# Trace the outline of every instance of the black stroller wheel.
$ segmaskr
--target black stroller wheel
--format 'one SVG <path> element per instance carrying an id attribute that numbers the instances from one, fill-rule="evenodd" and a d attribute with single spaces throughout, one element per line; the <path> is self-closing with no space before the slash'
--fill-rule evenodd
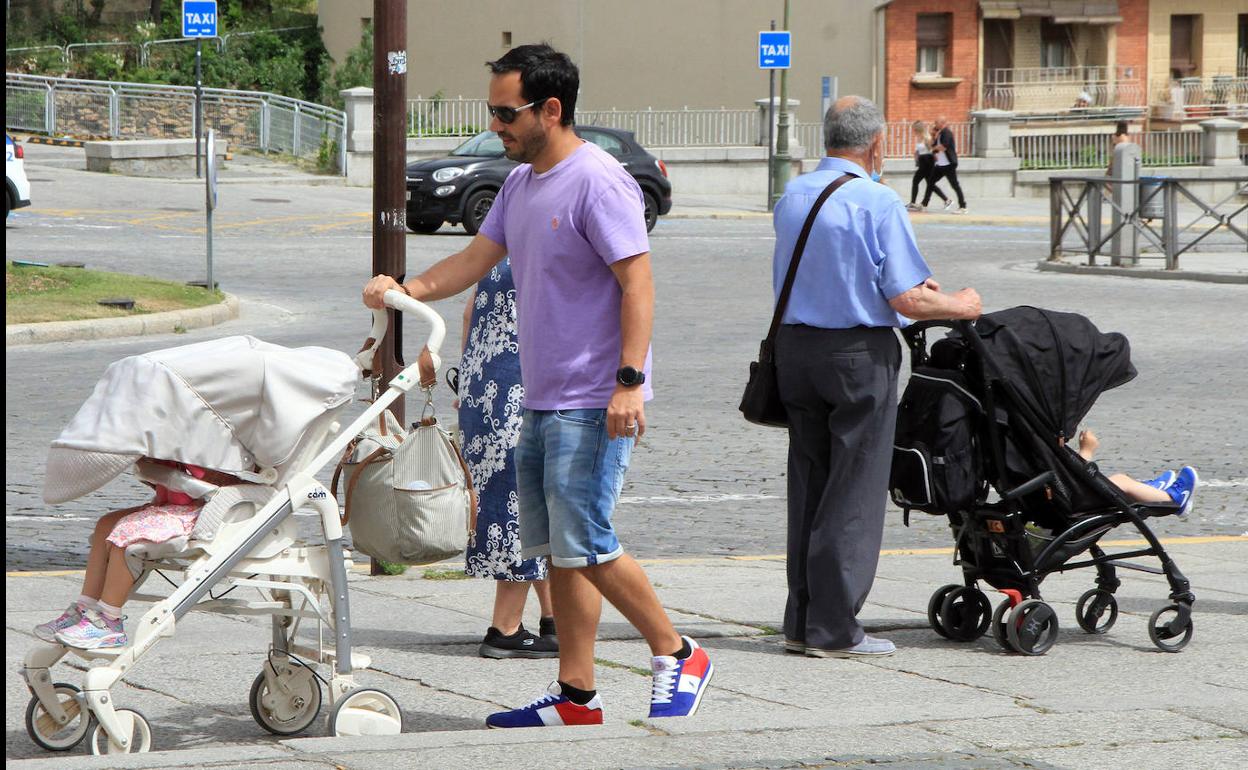
<path id="1" fill-rule="evenodd" d="M 940 616 L 947 637 L 956 641 L 968 642 L 979 638 L 988 630 L 992 613 L 992 607 L 986 595 L 976 587 L 959 587 L 946 595 L 941 605 Z"/>
<path id="2" fill-rule="evenodd" d="M 964 587 L 957 584 L 950 584 L 942 587 L 932 594 L 928 604 L 927 613 L 929 624 L 941 637 L 950 638 L 950 634 L 945 628 L 940 613 L 944 600 L 950 593 Z"/>
<path id="3" fill-rule="evenodd" d="M 990 624 L 992 635 L 999 647 L 1008 652 L 1015 651 L 1008 638 L 1005 616 L 1012 609 L 1010 601 L 1008 599 L 1001 602 L 993 612 Z"/>
<path id="4" fill-rule="evenodd" d="M 1105 634 L 1114 624 L 1118 616 L 1118 604 L 1113 594 L 1103 589 L 1096 588 L 1085 592 L 1078 601 L 1076 609 L 1076 618 L 1079 625 L 1084 631 L 1090 634 Z"/>
<path id="5" fill-rule="evenodd" d="M 1171 604 L 1161 607 L 1151 615 L 1149 622 L 1149 636 L 1153 643 L 1161 650 L 1167 652 L 1178 652 L 1186 646 L 1193 636 L 1194 628 L 1190 616 L 1190 609 L 1184 614 L 1178 604 Z M 1165 621 L 1165 616 L 1172 612 L 1176 617 Z M 1187 619 L 1182 625 L 1178 625 L 1180 619 L 1186 615 Z"/>
<path id="6" fill-rule="evenodd" d="M 1021 603 L 1011 612 L 1006 625 L 1007 638 L 1014 650 L 1023 654 L 1031 656 L 1043 655 L 1052 647 L 1058 636 L 1059 626 L 1056 612 L 1044 601 L 1037 599 L 1030 599 Z"/>

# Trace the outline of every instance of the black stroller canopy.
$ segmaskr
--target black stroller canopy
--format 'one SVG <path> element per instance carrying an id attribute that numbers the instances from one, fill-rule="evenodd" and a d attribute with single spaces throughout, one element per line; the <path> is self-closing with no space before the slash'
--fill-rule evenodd
<path id="1" fill-rule="evenodd" d="M 1120 333 L 1101 333 L 1090 320 L 1081 315 L 1021 306 L 984 315 L 976 322 L 975 327 L 1003 379 L 1012 384 L 1021 396 L 1027 399 L 1052 432 L 1073 440 L 1077 427 L 1102 392 L 1130 381 L 1137 373 L 1130 360 L 1130 342 Z"/>

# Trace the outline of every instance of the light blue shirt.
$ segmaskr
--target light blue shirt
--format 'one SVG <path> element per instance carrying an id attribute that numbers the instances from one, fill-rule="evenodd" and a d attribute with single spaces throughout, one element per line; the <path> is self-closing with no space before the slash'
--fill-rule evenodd
<path id="1" fill-rule="evenodd" d="M 807 242 L 782 323 L 833 329 L 860 327 L 902 327 L 910 322 L 891 308 L 888 300 L 923 283 L 932 274 L 917 246 L 914 233 L 900 197 L 887 186 L 873 182 L 859 165 L 843 159 L 824 157 L 816 170 L 791 180 L 775 208 L 773 221 L 776 237 L 773 265 L 774 295 L 777 301 L 799 236 L 808 213 L 824 187 L 847 172 L 861 178 L 845 182 L 823 205 Z"/>

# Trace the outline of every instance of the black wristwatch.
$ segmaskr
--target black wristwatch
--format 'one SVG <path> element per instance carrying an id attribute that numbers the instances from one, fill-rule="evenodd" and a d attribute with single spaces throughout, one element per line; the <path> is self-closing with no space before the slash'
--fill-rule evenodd
<path id="1" fill-rule="evenodd" d="M 643 371 L 630 366 L 625 366 L 618 369 L 616 373 L 616 379 L 618 383 L 626 387 L 633 387 L 641 385 L 645 382 L 645 375 Z"/>

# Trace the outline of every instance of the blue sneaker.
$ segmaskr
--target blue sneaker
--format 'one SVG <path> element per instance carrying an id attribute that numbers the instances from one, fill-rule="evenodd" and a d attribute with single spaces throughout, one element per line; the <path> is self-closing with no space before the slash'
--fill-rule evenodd
<path id="1" fill-rule="evenodd" d="M 603 711 L 601 699 L 597 694 L 585 705 L 577 705 L 563 695 L 559 684 L 556 680 L 549 686 L 546 693 L 523 708 L 492 714 L 487 717 L 486 723 L 488 728 L 512 728 L 554 726 L 599 725 L 603 724 Z"/>
<path id="2" fill-rule="evenodd" d="M 650 718 L 692 716 L 698 708 L 707 686 L 712 677 L 714 669 L 704 649 L 688 637 L 681 637 L 692 649 L 689 657 L 679 660 L 672 656 L 656 656 L 652 658 L 653 681 L 651 706 L 649 714 Z"/>
<path id="3" fill-rule="evenodd" d="M 1191 512 L 1194 500 L 1194 494 L 1199 481 L 1198 473 L 1192 466 L 1184 466 L 1179 472 L 1175 481 L 1166 491 L 1179 508 L 1177 515 L 1184 518 Z"/>
<path id="4" fill-rule="evenodd" d="M 1171 470 L 1165 470 L 1155 478 L 1140 482 L 1146 485 L 1162 491 L 1167 491 L 1176 480 L 1177 474 Z"/>

